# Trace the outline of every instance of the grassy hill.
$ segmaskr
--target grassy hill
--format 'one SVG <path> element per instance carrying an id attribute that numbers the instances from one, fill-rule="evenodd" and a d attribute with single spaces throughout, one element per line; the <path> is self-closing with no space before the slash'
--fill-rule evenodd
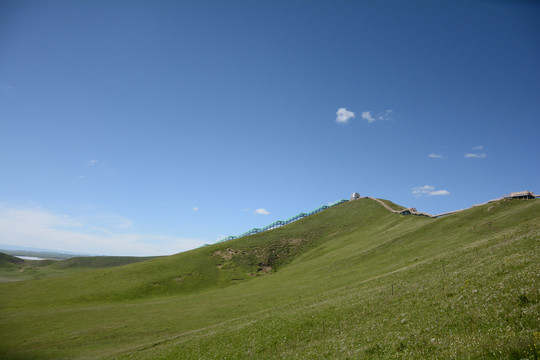
<path id="1" fill-rule="evenodd" d="M 540 201 L 498 201 L 438 219 L 392 214 L 372 200 L 363 199 L 340 205 L 278 229 L 169 256 L 121 266 L 69 273 L 63 276 L 0 285 L 0 357 L 8 359 L 90 358 L 99 359 L 260 358 L 265 359 L 346 358 L 538 358 L 540 354 L 539 300 L 540 268 Z"/>
<path id="2" fill-rule="evenodd" d="M 0 267 L 10 267 L 14 265 L 19 264 L 24 262 L 24 260 L 7 254 L 3 253 L 0 252 Z"/>
<path id="3" fill-rule="evenodd" d="M 98 268 L 107 268 L 120 266 L 148 260 L 156 258 L 157 257 L 136 257 L 104 256 L 82 257 L 74 257 L 63 260 L 54 260 L 50 259 L 44 260 L 25 260 L 6 254 L 0 253 L 0 283 L 9 282 L 56 277 Z"/>
<path id="4" fill-rule="evenodd" d="M 117 256 L 87 256 L 83 257 L 73 257 L 65 260 L 59 261 L 53 263 L 53 267 L 58 269 L 77 268 L 105 268 L 114 267 L 145 261 L 152 259 L 159 258 L 157 257 L 147 257 Z"/>

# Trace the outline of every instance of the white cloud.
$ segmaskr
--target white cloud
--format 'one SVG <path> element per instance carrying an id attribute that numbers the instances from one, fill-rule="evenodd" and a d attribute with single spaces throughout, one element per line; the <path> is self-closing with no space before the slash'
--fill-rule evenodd
<path id="1" fill-rule="evenodd" d="M 93 229 L 107 229 L 111 228 L 120 229 L 127 229 L 133 227 L 133 222 L 125 216 L 117 214 L 100 212 L 94 215 L 88 216 L 80 217 L 81 221 L 92 223 Z"/>
<path id="2" fill-rule="evenodd" d="M 487 154 L 482 152 L 479 152 L 484 149 L 483 145 L 479 145 L 474 147 L 471 149 L 476 151 L 472 153 L 467 153 L 463 156 L 466 158 L 475 158 L 479 159 L 487 157 Z"/>
<path id="3" fill-rule="evenodd" d="M 355 117 L 355 114 L 351 111 L 346 110 L 346 108 L 339 108 L 336 113 L 337 117 L 336 118 L 336 122 L 341 123 L 348 123 L 350 119 Z"/>
<path id="4" fill-rule="evenodd" d="M 376 119 L 377 117 L 377 121 L 378 120 L 384 121 L 391 120 L 391 116 L 393 112 L 393 110 L 389 109 L 377 114 Z"/>
<path id="5" fill-rule="evenodd" d="M 20 94 L 19 93 L 11 84 L 3 83 L 4 82 L 0 83 L 0 93 L 2 93 L 4 95 L 8 95 L 8 96 Z"/>
<path id="6" fill-rule="evenodd" d="M 195 248 L 204 245 L 205 241 L 197 239 L 190 239 L 173 236 L 150 234 L 142 234 L 134 232 L 132 222 L 122 215 L 108 214 L 101 214 L 79 217 L 71 215 L 67 217 L 39 208 L 14 208 L 0 205 L 0 243 L 19 246 L 41 248 L 54 250 L 107 255 L 121 255 L 144 256 L 173 254 Z"/>
<path id="7" fill-rule="evenodd" d="M 488 155 L 484 153 L 468 153 L 463 156 L 466 158 L 484 158 Z"/>
<path id="8" fill-rule="evenodd" d="M 363 111 L 361 117 L 365 120 L 366 120 L 370 123 L 375 121 L 375 119 L 372 115 L 370 111 Z"/>
<path id="9" fill-rule="evenodd" d="M 88 166 L 92 166 L 98 164 L 99 162 L 98 160 L 92 159 L 94 160 L 90 160 L 86 162 Z"/>
<path id="10" fill-rule="evenodd" d="M 449 191 L 442 189 L 444 190 L 439 190 L 433 191 L 428 194 L 431 196 L 436 196 L 449 195 L 450 193 Z"/>
<path id="11" fill-rule="evenodd" d="M 430 158 L 443 158 L 443 155 L 441 154 L 437 154 L 431 153 L 427 156 Z"/>
<path id="12" fill-rule="evenodd" d="M 266 215 L 270 214 L 267 210 L 263 208 L 260 208 L 253 211 L 257 214 Z"/>
<path id="13" fill-rule="evenodd" d="M 216 238 L 215 242 L 219 242 L 219 241 L 223 240 L 229 236 L 224 235 L 220 235 Z"/>
<path id="14" fill-rule="evenodd" d="M 416 187 L 412 189 L 412 193 L 416 195 L 423 195 L 430 194 L 428 193 L 435 190 L 434 186 L 424 185 L 425 186 Z"/>
<path id="15" fill-rule="evenodd" d="M 442 190 L 435 190 L 435 187 L 430 185 L 426 185 L 422 186 L 416 187 L 412 189 L 412 194 L 413 194 L 418 197 L 425 196 L 433 196 L 450 195 L 450 192 L 444 189 Z"/>
<path id="16" fill-rule="evenodd" d="M 391 116 L 393 112 L 393 110 L 389 109 L 384 111 L 383 111 L 374 115 L 373 115 L 371 111 L 366 111 L 362 112 L 361 117 L 369 123 L 371 123 L 375 121 L 385 121 L 392 120 Z"/>
<path id="17" fill-rule="evenodd" d="M 200 209 L 197 207 L 193 207 L 192 210 L 196 212 Z"/>

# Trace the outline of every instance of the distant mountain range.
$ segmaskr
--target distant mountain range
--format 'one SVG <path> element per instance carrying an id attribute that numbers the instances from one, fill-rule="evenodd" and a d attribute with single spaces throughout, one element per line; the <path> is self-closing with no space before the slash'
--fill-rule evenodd
<path id="1" fill-rule="evenodd" d="M 44 258 L 57 259 L 65 259 L 77 256 L 100 256 L 100 254 L 94 254 L 80 253 L 67 251 L 38 248 L 19 246 L 14 245 L 0 244 L 0 252 L 2 252 L 10 255 L 29 256 Z"/>

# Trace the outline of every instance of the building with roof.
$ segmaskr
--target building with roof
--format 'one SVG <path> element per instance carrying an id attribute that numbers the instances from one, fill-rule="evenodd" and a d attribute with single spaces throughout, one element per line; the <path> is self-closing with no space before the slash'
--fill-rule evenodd
<path id="1" fill-rule="evenodd" d="M 526 191 L 523 191 L 519 192 L 513 192 L 509 194 L 504 196 L 503 198 L 508 199 L 535 199 L 536 197 L 537 196 L 532 193 L 534 192 Z"/>

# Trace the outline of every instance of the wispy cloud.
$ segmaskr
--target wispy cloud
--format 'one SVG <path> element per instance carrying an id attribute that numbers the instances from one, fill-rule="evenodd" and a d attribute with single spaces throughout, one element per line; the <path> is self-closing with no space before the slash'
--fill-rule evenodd
<path id="1" fill-rule="evenodd" d="M 107 229 L 128 229 L 133 227 L 133 222 L 128 218 L 122 215 L 111 213 L 105 213 L 101 212 L 96 214 L 88 216 L 82 216 L 78 218 L 86 224 L 92 224 L 91 228 L 104 231 L 105 232 L 111 232 Z"/>
<path id="2" fill-rule="evenodd" d="M 336 113 L 337 117 L 336 118 L 336 122 L 343 124 L 348 123 L 350 119 L 354 118 L 355 116 L 354 112 L 350 111 L 345 108 L 339 108 Z"/>
<path id="3" fill-rule="evenodd" d="M 392 120 L 391 115 L 392 117 L 393 111 L 394 110 L 389 109 L 384 111 L 383 111 L 373 115 L 371 111 L 366 111 L 362 112 L 361 117 L 369 123 L 375 122 L 376 121 L 385 121 Z"/>
<path id="4" fill-rule="evenodd" d="M 435 187 L 433 186 L 426 185 L 422 186 L 416 187 L 412 189 L 412 194 L 417 195 L 427 195 L 432 191 L 434 191 Z"/>
<path id="5" fill-rule="evenodd" d="M 386 121 L 391 120 L 391 115 L 393 114 L 393 110 L 389 109 L 377 114 L 376 116 L 377 120 L 382 121 Z"/>
<path id="6" fill-rule="evenodd" d="M 0 82 L 0 93 L 2 93 L 4 95 L 17 95 L 18 93 L 18 91 L 10 84 Z"/>
<path id="7" fill-rule="evenodd" d="M 425 196 L 435 196 L 450 195 L 450 192 L 444 189 L 438 190 L 436 190 L 434 186 L 429 185 L 426 185 L 422 186 L 416 187 L 411 190 L 412 194 L 418 197 Z"/>
<path id="8" fill-rule="evenodd" d="M 198 207 L 194 207 L 191 209 L 195 212 L 196 212 L 200 209 Z"/>
<path id="9" fill-rule="evenodd" d="M 361 115 L 362 119 L 369 121 L 367 122 L 369 123 L 374 122 L 376 120 L 371 113 L 371 111 L 363 111 Z"/>
<path id="10" fill-rule="evenodd" d="M 484 149 L 483 145 L 479 145 L 474 147 L 471 149 L 475 152 L 467 153 L 463 156 L 466 158 L 474 158 L 479 159 L 487 157 L 487 153 L 481 151 Z"/>
<path id="11" fill-rule="evenodd" d="M 257 214 L 265 215 L 269 215 L 270 214 L 266 209 L 262 208 L 259 208 L 254 211 Z"/>
<path id="12" fill-rule="evenodd" d="M 488 155 L 484 153 L 467 153 L 463 156 L 466 158 L 484 158 Z"/>
<path id="13" fill-rule="evenodd" d="M 203 240 L 184 238 L 173 236 L 138 233 L 134 231 L 132 222 L 122 215 L 104 214 L 85 216 L 76 216 L 53 213 L 49 211 L 38 207 L 28 208 L 14 208 L 0 205 L 0 243 L 15 244 L 19 246 L 43 248 L 56 250 L 109 255 L 130 255 L 135 256 L 164 255 L 176 253 L 195 248 L 204 244 Z"/>
<path id="14" fill-rule="evenodd" d="M 226 238 L 228 237 L 225 235 L 220 235 L 216 238 L 215 242 L 218 242 L 225 239 Z"/>
<path id="15" fill-rule="evenodd" d="M 437 158 L 441 159 L 445 157 L 441 154 L 430 153 L 428 156 L 430 158 Z"/>

